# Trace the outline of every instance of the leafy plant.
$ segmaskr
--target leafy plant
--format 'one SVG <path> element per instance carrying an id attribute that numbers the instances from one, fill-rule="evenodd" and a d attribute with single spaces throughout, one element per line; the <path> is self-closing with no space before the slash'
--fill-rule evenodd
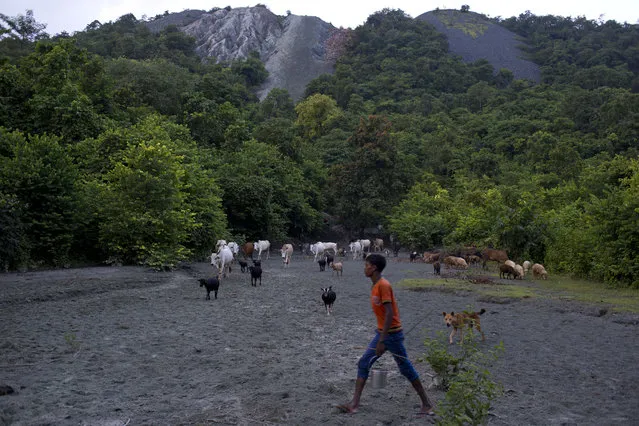
<path id="1" fill-rule="evenodd" d="M 74 351 L 78 351 L 80 348 L 81 344 L 77 338 L 76 334 L 71 332 L 68 332 L 64 334 L 65 343 L 66 342 L 70 350 Z"/>
<path id="2" fill-rule="evenodd" d="M 491 349 L 483 352 L 472 333 L 465 333 L 458 350 L 448 350 L 446 337 L 444 332 L 439 332 L 437 339 L 427 339 L 424 343 L 427 349 L 420 361 L 427 361 L 435 372 L 439 381 L 439 386 L 446 392 L 443 400 L 439 402 L 436 412 L 440 417 L 436 424 L 443 425 L 477 425 L 485 423 L 492 403 L 502 392 L 502 385 L 494 381 L 489 368 L 504 350 L 503 341 Z"/>

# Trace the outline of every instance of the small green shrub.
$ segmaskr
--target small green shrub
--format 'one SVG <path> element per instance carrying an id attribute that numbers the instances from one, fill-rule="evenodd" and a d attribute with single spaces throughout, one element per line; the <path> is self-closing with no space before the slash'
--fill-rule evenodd
<path id="1" fill-rule="evenodd" d="M 76 334 L 71 332 L 68 332 L 64 334 L 65 343 L 66 342 L 67 344 L 69 349 L 74 352 L 79 350 L 81 345 L 81 344 L 77 338 Z"/>
<path id="2" fill-rule="evenodd" d="M 489 368 L 504 350 L 503 341 L 490 350 L 482 351 L 472 332 L 464 333 L 464 338 L 461 344 L 449 349 L 446 334 L 439 331 L 437 339 L 427 339 L 424 343 L 426 347 L 426 353 L 418 360 L 428 362 L 439 379 L 439 387 L 445 391 L 445 398 L 437 404 L 436 412 L 439 417 L 437 424 L 449 426 L 456 425 L 477 425 L 485 423 L 493 400 L 502 394 L 502 385 L 494 381 Z"/>

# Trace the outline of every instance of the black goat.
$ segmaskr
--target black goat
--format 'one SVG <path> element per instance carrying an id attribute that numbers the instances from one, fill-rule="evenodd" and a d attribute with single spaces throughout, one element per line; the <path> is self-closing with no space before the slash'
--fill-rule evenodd
<path id="1" fill-rule="evenodd" d="M 325 265 L 330 267 L 334 261 L 334 256 L 330 254 L 326 253 L 328 254 L 325 254 L 326 263 L 327 264 Z"/>
<path id="2" fill-rule="evenodd" d="M 319 268 L 320 266 L 320 271 L 325 271 L 326 264 L 326 260 L 324 259 L 320 259 L 319 261 L 318 259 Z"/>
<path id="3" fill-rule="evenodd" d="M 200 285 L 200 287 L 206 287 L 207 293 L 206 300 L 210 300 L 210 292 L 213 291 L 215 299 L 217 299 L 217 295 L 220 283 L 220 281 L 218 277 L 211 277 L 213 278 L 203 279 L 199 279 Z"/>
<path id="4" fill-rule="evenodd" d="M 261 266 L 257 265 L 253 266 L 250 266 L 249 269 L 251 276 L 251 285 L 253 286 L 257 286 L 257 281 L 259 278 L 259 283 L 261 287 L 261 282 L 262 270 Z"/>
<path id="5" fill-rule="evenodd" d="M 324 303 L 327 314 L 328 315 L 330 315 L 332 311 L 332 306 L 336 299 L 336 293 L 332 290 L 332 286 L 327 287 L 329 288 L 322 288 L 322 296 L 321 296 Z"/>
<path id="6" fill-rule="evenodd" d="M 418 257 L 418 253 L 415 251 L 414 251 L 410 253 L 410 262 L 414 262 L 417 258 Z"/>
<path id="7" fill-rule="evenodd" d="M 242 260 L 238 259 L 238 262 L 241 268 L 241 272 L 243 273 L 248 271 L 248 266 L 247 262 Z"/>

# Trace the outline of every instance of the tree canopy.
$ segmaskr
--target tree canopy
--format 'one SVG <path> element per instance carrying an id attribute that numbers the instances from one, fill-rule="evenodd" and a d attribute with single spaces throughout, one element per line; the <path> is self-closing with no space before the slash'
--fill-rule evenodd
<path id="1" fill-rule="evenodd" d="M 468 64 L 449 54 L 445 37 L 426 22 L 413 19 L 400 10 L 382 9 L 354 30 L 334 32 L 329 51 L 336 63 L 334 73 L 313 79 L 296 105 L 284 89 L 275 89 L 260 102 L 255 93 L 268 74 L 256 54 L 228 63 L 210 63 L 196 56 L 193 39 L 171 26 L 156 34 L 130 13 L 108 23 L 93 22 L 83 31 L 49 38 L 30 10 L 16 18 L 0 15 L 0 265 L 6 269 L 65 265 L 71 262 L 111 262 L 173 267 L 178 261 L 203 258 L 220 237 L 316 240 L 339 227 L 346 238 L 363 236 L 372 227 L 385 236 L 392 231 L 406 247 L 416 250 L 467 245 L 502 247 L 517 261 L 534 260 L 552 271 L 639 287 L 638 252 L 639 58 L 637 25 L 530 14 L 494 20 L 528 41 L 527 55 L 542 67 L 543 83 L 513 79 L 512 70 L 495 70 L 484 60 Z"/>

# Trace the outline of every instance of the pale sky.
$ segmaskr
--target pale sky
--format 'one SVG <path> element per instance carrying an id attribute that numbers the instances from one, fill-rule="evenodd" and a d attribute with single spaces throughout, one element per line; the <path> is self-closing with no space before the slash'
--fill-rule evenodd
<path id="1" fill-rule="evenodd" d="M 103 23 L 114 21 L 124 14 L 132 13 L 140 20 L 144 15 L 152 17 L 165 11 L 178 12 L 188 9 L 209 10 L 214 7 L 239 7 L 254 6 L 259 3 L 266 5 L 276 15 L 286 15 L 287 10 L 293 14 L 315 16 L 338 27 L 355 27 L 364 23 L 369 15 L 384 8 L 400 9 L 412 17 L 436 9 L 460 9 L 461 5 L 466 4 L 470 6 L 470 10 L 490 16 L 506 18 L 519 15 L 527 10 L 536 15 L 553 15 L 567 17 L 584 16 L 588 19 L 597 20 L 601 17 L 605 20 L 615 20 L 620 23 L 639 24 L 639 0 L 609 0 L 605 1 L 583 0 L 514 0 L 510 1 L 490 0 L 461 0 L 456 2 L 437 0 L 414 1 L 406 0 L 369 0 L 365 1 L 345 0 L 266 0 L 250 2 L 243 0 L 225 0 L 221 2 L 200 0 L 176 1 L 158 0 L 0 0 L 0 13 L 12 17 L 21 14 L 25 14 L 27 9 L 33 10 L 36 21 L 47 24 L 46 32 L 53 35 L 63 31 L 70 33 L 83 30 L 91 21 L 98 20 Z"/>

